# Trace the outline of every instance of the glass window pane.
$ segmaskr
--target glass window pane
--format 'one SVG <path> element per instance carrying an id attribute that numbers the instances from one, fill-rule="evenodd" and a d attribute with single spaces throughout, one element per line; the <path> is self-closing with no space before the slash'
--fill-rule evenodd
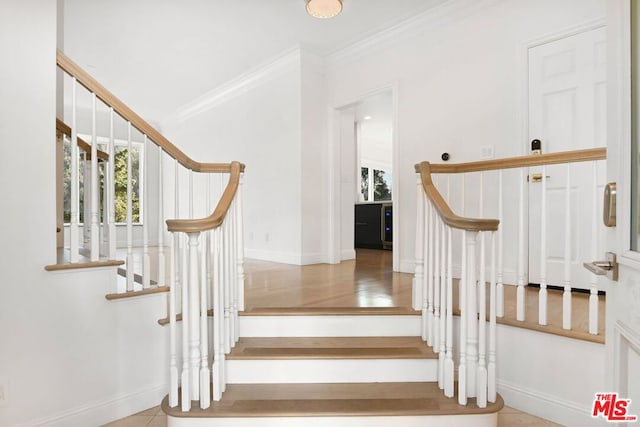
<path id="1" fill-rule="evenodd" d="M 375 168 L 373 172 L 374 194 L 374 201 L 391 201 L 391 189 L 392 179 L 390 173 L 382 170 L 375 170 Z"/>
<path id="2" fill-rule="evenodd" d="M 362 200 L 364 201 L 368 201 L 369 193 L 369 168 L 363 167 L 361 167 L 361 188 L 360 188 L 362 196 Z"/>

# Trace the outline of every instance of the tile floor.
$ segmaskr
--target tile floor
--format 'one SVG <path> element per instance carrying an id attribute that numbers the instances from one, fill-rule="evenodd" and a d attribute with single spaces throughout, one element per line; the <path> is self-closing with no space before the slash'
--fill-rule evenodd
<path id="1" fill-rule="evenodd" d="M 165 415 L 162 411 L 159 406 L 157 406 L 126 418 L 121 419 L 105 425 L 109 427 L 167 427 L 167 420 Z M 499 413 L 499 427 L 551 427 L 560 425 L 505 406 Z"/>

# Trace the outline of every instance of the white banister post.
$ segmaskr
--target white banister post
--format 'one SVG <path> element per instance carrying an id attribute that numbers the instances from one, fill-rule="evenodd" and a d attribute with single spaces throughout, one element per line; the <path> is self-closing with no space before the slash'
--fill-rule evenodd
<path id="1" fill-rule="evenodd" d="M 139 188 L 142 192 L 142 199 L 139 203 L 139 217 L 142 221 L 143 235 L 143 258 L 142 281 L 143 288 L 146 289 L 150 287 L 151 263 L 149 251 L 149 217 L 148 213 L 149 209 L 148 187 L 148 157 L 147 153 L 149 144 L 147 135 L 145 134 L 143 138 L 143 144 L 142 153 L 139 153 L 139 167 L 142 167 L 142 185 L 138 182 Z"/>
<path id="2" fill-rule="evenodd" d="M 189 256 L 187 286 L 189 290 L 189 298 L 188 302 L 189 308 L 189 316 L 182 320 L 189 322 L 189 340 L 190 389 L 191 400 L 200 400 L 199 387 L 200 344 L 199 320 L 200 300 L 198 255 L 199 237 L 199 232 L 194 233 L 188 233 Z M 183 307 L 187 304 L 183 301 Z"/>
<path id="3" fill-rule="evenodd" d="M 447 289 L 446 302 L 447 306 L 446 311 L 446 355 L 444 367 L 445 374 L 444 377 L 444 392 L 446 397 L 453 397 L 454 393 L 454 373 L 453 350 L 453 285 L 452 266 L 453 262 L 452 257 L 452 229 L 446 225 L 447 235 Z"/>
<path id="4" fill-rule="evenodd" d="M 495 402 L 497 397 L 496 376 L 496 329 L 497 303 L 496 299 L 497 295 L 496 276 L 496 232 L 491 232 L 491 266 L 490 299 L 490 304 L 489 317 L 490 321 L 489 328 L 489 349 L 488 353 L 487 384 L 487 398 L 489 402 Z"/>
<path id="5" fill-rule="evenodd" d="M 458 403 L 462 405 L 467 405 L 467 399 L 468 380 L 467 370 L 467 358 L 466 354 L 467 348 L 467 320 L 468 314 L 466 309 L 467 305 L 467 294 L 466 290 L 467 274 L 467 242 L 467 233 L 463 230 L 462 237 L 461 277 L 459 283 L 459 302 L 460 318 L 459 353 L 460 360 L 458 370 Z"/>
<path id="6" fill-rule="evenodd" d="M 165 276 L 166 270 L 166 265 L 164 245 L 164 234 L 165 230 L 164 225 L 164 185 L 163 162 L 163 150 L 161 146 L 158 146 L 158 223 L 158 285 L 163 286 L 166 282 Z"/>
<path id="7" fill-rule="evenodd" d="M 133 147 L 132 140 L 132 126 L 131 122 L 128 122 L 127 130 L 128 134 L 127 139 L 127 204 L 127 249 L 126 264 L 127 268 L 126 273 L 126 287 L 127 291 L 134 291 L 134 276 L 133 243 L 133 231 L 132 196 L 132 151 Z"/>
<path id="8" fill-rule="evenodd" d="M 595 160 L 592 165 L 592 204 L 591 233 L 592 237 L 591 248 L 591 259 L 597 259 L 598 255 L 598 212 L 597 163 Z M 598 276 L 594 274 L 590 274 L 589 317 L 589 334 L 598 334 Z"/>
<path id="9" fill-rule="evenodd" d="M 97 137 L 96 120 L 96 104 L 97 98 L 95 93 L 92 93 L 92 132 L 91 151 L 90 174 L 90 180 L 88 184 L 85 178 L 85 188 L 89 183 L 90 189 L 90 217 L 87 219 L 87 211 L 85 211 L 85 224 L 90 220 L 90 261 L 99 261 L 100 242 L 99 233 L 99 203 L 100 193 L 99 189 Z"/>
<path id="10" fill-rule="evenodd" d="M 423 292 L 423 268 L 424 226 L 424 191 L 422 187 L 421 175 L 416 172 L 416 231 L 414 276 L 412 286 L 412 305 L 414 310 L 419 310 L 422 308 Z"/>
<path id="11" fill-rule="evenodd" d="M 466 268 L 467 272 L 464 290 L 467 296 L 466 304 L 465 308 L 467 312 L 466 318 L 467 326 L 467 341 L 466 345 L 467 371 L 467 397 L 476 397 L 477 393 L 476 386 L 476 381 L 478 362 L 478 331 L 477 308 L 476 256 L 476 251 L 478 232 L 472 231 L 466 231 L 467 237 L 466 241 L 467 247 L 466 255 L 467 257 Z"/>
<path id="12" fill-rule="evenodd" d="M 70 174 L 71 183 L 70 196 L 70 240 L 69 244 L 70 248 L 70 263 L 77 263 L 79 260 L 79 167 L 79 156 L 77 132 L 77 81 L 74 76 L 72 83 L 72 115 L 70 151 L 71 155 L 70 165 L 71 169 Z"/>
<path id="13" fill-rule="evenodd" d="M 487 406 L 487 381 L 486 352 L 486 268 L 485 264 L 486 260 L 485 255 L 485 231 L 480 233 L 480 276 L 478 284 L 478 356 L 477 381 L 477 404 L 481 409 Z"/>
<path id="14" fill-rule="evenodd" d="M 524 181 L 525 183 L 524 169 L 520 168 L 519 187 L 518 233 L 518 250 L 517 273 L 516 310 L 516 319 L 519 321 L 525 321 L 525 274 L 524 259 L 525 245 L 524 196 Z"/>
<path id="15" fill-rule="evenodd" d="M 498 217 L 500 226 L 498 230 L 498 240 L 497 273 L 496 296 L 496 315 L 499 317 L 504 317 L 504 306 L 503 261 L 503 230 L 504 226 L 503 207 L 503 170 L 499 170 L 498 202 Z"/>
<path id="16" fill-rule="evenodd" d="M 209 232 L 205 232 L 203 239 L 203 243 L 200 247 L 199 253 L 200 265 L 200 357 L 199 385 L 200 391 L 200 409 L 206 409 L 210 406 L 211 396 L 210 397 L 211 373 L 208 363 L 208 296 L 207 265 L 206 256 L 207 258 Z"/>
<path id="17" fill-rule="evenodd" d="M 563 304 L 563 329 L 570 330 L 572 321 L 571 302 L 571 241 L 572 237 L 571 232 L 571 170 L 570 163 L 567 163 L 566 168 L 565 204 L 565 220 L 564 225 L 565 231 L 564 254 L 564 281 Z"/>
<path id="18" fill-rule="evenodd" d="M 114 127 L 114 109 L 110 107 L 109 122 L 109 149 L 108 147 L 109 156 L 107 179 L 105 179 L 105 185 L 108 190 L 107 201 L 108 199 L 108 211 L 107 215 L 108 221 L 108 258 L 112 260 L 116 258 L 117 237 L 115 215 L 115 140 L 114 136 L 115 132 Z"/>
<path id="19" fill-rule="evenodd" d="M 547 240 L 546 215 L 547 217 L 546 198 L 547 188 L 546 166 L 542 166 L 541 205 L 541 216 L 540 237 L 541 241 L 540 252 L 540 279 L 539 302 L 539 325 L 547 325 L 547 264 L 547 257 L 546 252 Z M 535 236 L 530 237 L 535 239 Z"/>
<path id="20" fill-rule="evenodd" d="M 170 271 L 169 307 L 170 350 L 170 362 L 169 375 L 170 379 L 169 406 L 173 408 L 178 405 L 178 379 L 177 356 L 176 327 L 176 297 L 175 293 L 176 277 L 176 264 L 175 260 L 177 255 L 177 236 L 173 236 L 170 240 L 171 244 L 170 251 L 171 260 Z"/>
<path id="21" fill-rule="evenodd" d="M 243 217 L 243 183 L 244 173 L 240 174 L 238 189 L 236 196 L 237 209 L 236 213 L 238 230 L 237 263 L 237 272 L 238 278 L 237 282 L 238 290 L 238 298 L 239 302 L 238 311 L 245 311 L 245 300 L 244 283 L 245 279 L 244 270 L 244 233 L 243 226 L 244 228 Z"/>

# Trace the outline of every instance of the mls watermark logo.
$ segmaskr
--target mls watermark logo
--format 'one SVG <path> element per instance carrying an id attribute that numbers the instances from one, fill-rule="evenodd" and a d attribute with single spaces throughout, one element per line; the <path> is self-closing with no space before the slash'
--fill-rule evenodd
<path id="1" fill-rule="evenodd" d="M 618 398 L 618 393 L 597 393 L 594 400 L 592 412 L 592 417 L 597 418 L 601 416 L 609 422 L 634 422 L 638 420 L 638 416 L 634 415 L 628 414 L 631 404 L 631 399 Z"/>

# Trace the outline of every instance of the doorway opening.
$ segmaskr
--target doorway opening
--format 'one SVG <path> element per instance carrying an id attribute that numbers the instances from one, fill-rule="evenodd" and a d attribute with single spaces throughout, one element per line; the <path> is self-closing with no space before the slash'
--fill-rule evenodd
<path id="1" fill-rule="evenodd" d="M 337 125 L 334 152 L 338 155 L 333 157 L 339 177 L 336 201 L 336 211 L 339 211 L 339 262 L 357 258 L 357 249 L 368 250 L 392 251 L 394 244 L 394 158 L 394 123 L 393 93 L 392 89 L 386 89 L 361 98 L 336 110 Z"/>

